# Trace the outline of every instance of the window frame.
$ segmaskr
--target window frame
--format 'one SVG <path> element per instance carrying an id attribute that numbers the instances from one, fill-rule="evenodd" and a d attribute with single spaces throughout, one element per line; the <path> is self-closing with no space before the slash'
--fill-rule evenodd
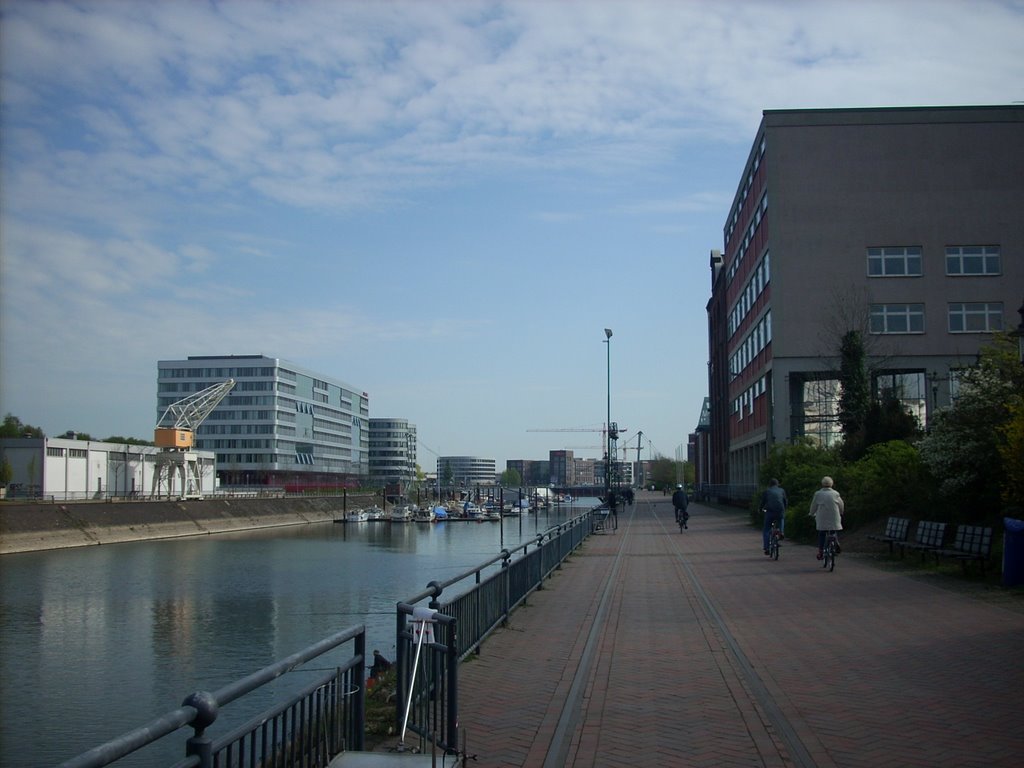
<path id="1" fill-rule="evenodd" d="M 867 277 L 872 278 L 911 277 L 923 277 L 923 256 L 921 246 L 873 246 L 867 248 Z M 899 272 L 888 272 L 886 266 L 891 264 L 900 264 L 903 271 Z M 916 262 L 916 271 L 911 271 L 912 262 Z M 877 265 L 879 271 L 872 271 L 874 265 Z"/>
<path id="2" fill-rule="evenodd" d="M 1002 275 L 1001 249 L 999 245 L 957 245 L 945 247 L 945 275 L 951 277 L 994 277 Z M 972 259 L 980 259 L 981 265 L 981 271 L 965 271 L 965 258 Z M 959 265 L 958 271 L 951 271 L 951 258 Z M 994 271 L 989 270 L 989 263 L 994 263 Z M 970 253 L 965 251 L 979 251 L 976 253 Z"/>
<path id="3" fill-rule="evenodd" d="M 924 303 L 895 302 L 883 304 L 872 304 L 869 308 L 869 333 L 873 335 L 916 335 L 925 333 L 925 307 Z M 906 328 L 897 330 L 892 328 L 893 321 L 903 317 L 906 321 Z M 881 330 L 876 330 L 876 321 L 880 317 L 883 326 Z M 920 328 L 913 328 L 915 318 L 920 318 Z"/>
<path id="4" fill-rule="evenodd" d="M 950 334 L 994 333 L 1004 331 L 1004 302 L 948 302 L 947 307 L 947 329 Z M 968 321 L 971 317 L 976 318 L 980 317 L 984 318 L 984 328 L 971 328 Z M 963 320 L 960 328 L 954 328 L 954 317 L 959 317 Z M 993 318 L 997 320 L 996 328 L 992 322 Z M 975 309 L 967 309 L 971 306 Z M 985 309 L 976 309 L 980 307 Z"/>

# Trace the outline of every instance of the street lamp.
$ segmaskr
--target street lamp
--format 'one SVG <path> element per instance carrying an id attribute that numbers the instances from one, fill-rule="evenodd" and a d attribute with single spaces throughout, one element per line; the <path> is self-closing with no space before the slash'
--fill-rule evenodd
<path id="1" fill-rule="evenodd" d="M 605 498 L 608 502 L 610 495 L 611 469 L 611 430 L 610 407 L 610 339 L 614 332 L 609 328 L 605 328 L 604 331 L 606 337 L 604 341 L 607 346 L 607 405 L 606 438 L 605 485 Z"/>

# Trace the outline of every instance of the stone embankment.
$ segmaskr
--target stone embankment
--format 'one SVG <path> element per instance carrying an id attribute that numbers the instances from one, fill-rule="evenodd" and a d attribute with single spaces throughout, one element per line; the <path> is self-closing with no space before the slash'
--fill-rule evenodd
<path id="1" fill-rule="evenodd" d="M 181 501 L 154 501 L 39 503 L 0 502 L 0 554 L 233 532 L 272 527 L 327 522 L 342 518 L 345 511 L 374 505 L 373 495 L 349 494 L 346 500 L 339 496 L 288 498 L 228 498 Z"/>

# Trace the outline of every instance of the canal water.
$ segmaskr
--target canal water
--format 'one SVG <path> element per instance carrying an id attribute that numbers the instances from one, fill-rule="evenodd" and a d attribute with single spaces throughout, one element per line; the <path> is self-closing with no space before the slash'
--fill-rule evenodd
<path id="1" fill-rule="evenodd" d="M 395 604 L 421 592 L 431 580 L 445 581 L 593 506 L 597 500 L 580 498 L 575 505 L 493 522 L 315 524 L 231 534 L 6 555 L 0 558 L 0 764 L 6 768 L 55 765 L 178 707 L 186 695 L 196 690 L 216 690 L 340 630 L 365 623 L 369 651 L 377 647 L 391 659 L 394 653 Z M 177 746 L 145 751 L 117 766 L 166 764 L 182 756 L 180 740 Z M 303 683 L 289 675 L 263 695 L 271 698 Z M 217 723 L 229 722 L 226 707 Z"/>

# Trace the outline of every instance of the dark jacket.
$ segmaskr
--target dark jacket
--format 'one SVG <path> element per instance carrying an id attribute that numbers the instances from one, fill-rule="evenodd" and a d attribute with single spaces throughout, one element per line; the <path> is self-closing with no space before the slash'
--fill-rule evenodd
<path id="1" fill-rule="evenodd" d="M 678 489 L 673 493 L 672 500 L 673 506 L 678 509 L 686 509 L 688 505 L 688 497 L 686 493 L 683 489 Z"/>
<path id="2" fill-rule="evenodd" d="M 763 493 L 761 500 L 761 507 L 769 518 L 781 516 L 785 511 L 788 505 L 788 500 L 784 489 L 777 485 L 768 487 Z"/>

